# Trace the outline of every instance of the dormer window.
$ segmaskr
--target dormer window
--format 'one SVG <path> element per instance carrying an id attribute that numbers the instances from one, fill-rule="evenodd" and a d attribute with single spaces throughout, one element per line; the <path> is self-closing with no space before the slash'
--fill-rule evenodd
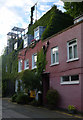
<path id="1" fill-rule="evenodd" d="M 24 48 L 26 48 L 28 43 L 27 42 L 27 37 L 25 37 L 24 40 Z"/>
<path id="2" fill-rule="evenodd" d="M 17 50 L 17 41 L 14 45 L 14 50 Z"/>
<path id="3" fill-rule="evenodd" d="M 24 48 L 25 48 L 30 45 L 31 41 L 33 38 L 34 37 L 30 34 L 26 35 L 24 37 Z"/>
<path id="4" fill-rule="evenodd" d="M 45 29 L 46 28 L 42 26 L 38 26 L 35 30 L 34 28 L 34 40 L 35 38 L 37 42 L 39 39 L 41 39 L 42 33 L 43 33 Z"/>
<path id="5" fill-rule="evenodd" d="M 38 40 L 39 40 L 39 29 L 36 29 L 34 35 L 35 39 Z"/>

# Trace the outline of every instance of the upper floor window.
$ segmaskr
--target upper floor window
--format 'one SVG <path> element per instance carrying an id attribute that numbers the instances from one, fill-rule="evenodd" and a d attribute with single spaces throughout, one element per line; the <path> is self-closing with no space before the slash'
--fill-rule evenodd
<path id="1" fill-rule="evenodd" d="M 77 53 L 77 39 L 75 39 L 73 40 L 68 42 L 67 44 L 68 56 L 68 60 L 73 60 L 77 58 L 78 58 Z"/>
<path id="2" fill-rule="evenodd" d="M 25 48 L 30 45 L 32 40 L 33 40 L 34 37 L 30 34 L 26 34 L 23 38 L 24 39 L 24 43 L 23 47 Z"/>
<path id="3" fill-rule="evenodd" d="M 25 38 L 24 41 L 24 48 L 28 47 L 27 46 L 27 38 Z"/>
<path id="4" fill-rule="evenodd" d="M 61 84 L 74 84 L 79 83 L 79 75 L 72 75 L 70 76 L 62 76 L 61 79 Z"/>
<path id="5" fill-rule="evenodd" d="M 21 72 L 22 70 L 22 60 L 19 60 L 18 63 L 18 72 Z"/>
<path id="6" fill-rule="evenodd" d="M 37 59 L 37 54 L 33 54 L 32 57 L 32 69 L 36 68 L 37 66 L 36 67 Z"/>
<path id="7" fill-rule="evenodd" d="M 42 26 L 38 26 L 35 30 L 34 28 L 34 39 L 36 39 L 36 41 L 40 39 L 41 39 L 42 34 L 44 31 L 46 27 Z"/>
<path id="8" fill-rule="evenodd" d="M 17 41 L 14 45 L 14 50 L 17 50 Z"/>
<path id="9" fill-rule="evenodd" d="M 39 40 L 39 29 L 37 28 L 34 33 L 34 38 L 37 40 Z"/>
<path id="10" fill-rule="evenodd" d="M 51 64 L 58 64 L 59 62 L 59 58 L 58 51 L 58 47 L 55 47 L 51 49 Z"/>
<path id="11" fill-rule="evenodd" d="M 29 69 L 29 60 L 28 59 L 24 61 L 24 69 Z"/>

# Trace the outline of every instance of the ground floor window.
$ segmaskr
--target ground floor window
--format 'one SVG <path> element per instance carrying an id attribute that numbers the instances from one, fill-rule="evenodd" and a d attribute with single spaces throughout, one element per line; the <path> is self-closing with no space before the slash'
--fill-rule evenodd
<path id="1" fill-rule="evenodd" d="M 61 79 L 61 84 L 78 84 L 79 82 L 79 75 L 69 75 L 67 76 L 62 76 Z"/>

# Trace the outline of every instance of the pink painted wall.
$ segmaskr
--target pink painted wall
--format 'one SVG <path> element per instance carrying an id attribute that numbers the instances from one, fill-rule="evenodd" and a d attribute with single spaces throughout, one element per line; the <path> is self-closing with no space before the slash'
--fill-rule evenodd
<path id="1" fill-rule="evenodd" d="M 44 41 L 43 44 L 40 40 L 33 49 L 29 48 L 27 51 L 26 56 L 24 57 L 18 55 L 19 60 L 20 59 L 23 59 L 23 71 L 24 69 L 24 61 L 25 59 L 29 59 L 29 69 L 33 68 L 32 67 L 32 54 L 36 53 L 42 48 L 42 44 L 46 46 L 46 43 L 49 39 L 49 46 L 47 50 L 46 59 L 47 60 L 46 71 L 44 72 L 49 72 L 50 74 L 49 79 L 50 89 L 51 87 L 55 89 L 59 92 L 60 96 L 60 98 L 59 107 L 66 108 L 68 108 L 68 105 L 74 105 L 78 110 L 83 111 L 83 73 L 82 69 L 83 65 L 83 33 L 83 22 L 79 24 L 75 26 L 74 26 L 63 32 L 54 36 L 55 37 L 48 38 L 47 41 Z M 77 38 L 77 46 L 78 56 L 79 60 L 74 61 L 70 62 L 67 62 L 67 42 L 75 38 Z M 62 85 L 60 84 L 61 76 L 68 75 L 73 75 L 75 74 L 79 74 L 79 79 L 80 83 L 76 85 L 77 84 L 71 85 Z M 58 46 L 59 50 L 59 64 L 54 66 L 50 66 L 51 64 L 51 48 L 57 46 Z M 20 51 L 23 56 L 24 54 L 26 49 L 24 49 Z"/>
<path id="2" fill-rule="evenodd" d="M 81 75 L 81 66 L 82 68 L 81 63 L 81 27 L 83 24 L 83 23 L 79 24 L 63 32 L 62 33 L 55 36 L 47 40 L 49 40 L 49 49 L 48 47 L 46 58 L 48 62 L 46 66 L 46 72 L 49 72 L 50 74 L 50 89 L 51 87 L 55 89 L 59 92 L 60 96 L 60 101 L 59 106 L 63 108 L 68 108 L 68 105 L 75 105 L 77 109 L 81 111 L 82 110 L 83 112 L 83 107 L 82 103 L 83 97 L 82 99 L 83 92 L 81 92 L 81 89 L 83 89 L 81 85 L 82 83 L 83 85 L 83 82 L 81 82 L 83 78 Z M 76 38 L 77 38 L 77 46 L 78 56 L 79 60 L 74 61 L 70 62 L 67 62 L 67 42 L 75 38 Z M 80 83 L 76 85 L 77 84 L 71 85 L 62 85 L 60 84 L 61 76 L 68 75 L 73 75 L 75 74 L 79 74 L 79 79 Z M 51 64 L 51 48 L 57 46 L 58 46 L 59 50 L 59 64 L 54 66 L 50 66 Z M 45 45 L 46 44 L 46 40 L 43 44 Z"/>
<path id="3" fill-rule="evenodd" d="M 81 97 L 82 103 L 81 101 L 82 105 L 81 103 L 81 108 L 83 111 L 83 22 L 81 25 L 81 68 L 82 66 L 81 73 L 81 93 L 82 99 Z"/>

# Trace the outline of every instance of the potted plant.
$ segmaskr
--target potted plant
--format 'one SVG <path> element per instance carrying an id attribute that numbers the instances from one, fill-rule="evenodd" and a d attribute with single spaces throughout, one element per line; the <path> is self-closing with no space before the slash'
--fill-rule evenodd
<path id="1" fill-rule="evenodd" d="M 72 105 L 69 105 L 68 108 L 69 113 L 74 114 L 76 112 L 76 108 Z"/>

